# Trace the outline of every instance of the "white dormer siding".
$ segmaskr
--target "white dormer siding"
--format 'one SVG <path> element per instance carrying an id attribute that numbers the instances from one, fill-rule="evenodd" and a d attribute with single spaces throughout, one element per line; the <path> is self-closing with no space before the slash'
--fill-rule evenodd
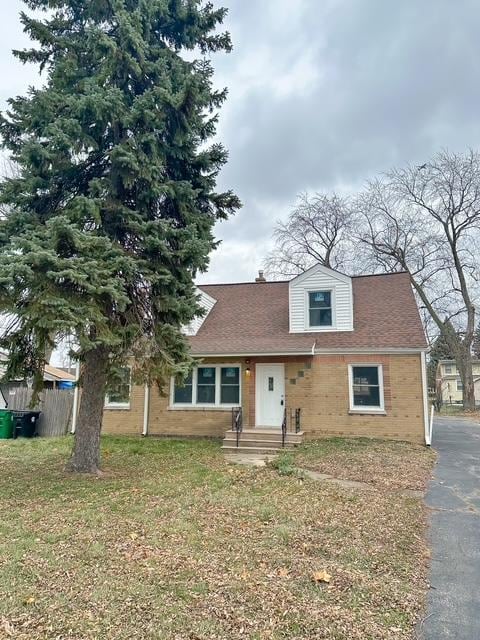
<path id="1" fill-rule="evenodd" d="M 289 282 L 289 317 L 291 333 L 337 331 L 353 331 L 353 303 L 352 282 L 351 278 L 320 265 L 316 265 Z M 309 294 L 315 292 L 330 292 L 330 299 L 332 314 L 331 324 L 327 326 L 310 326 L 309 315 Z"/>
<path id="2" fill-rule="evenodd" d="M 212 297 L 203 291 L 197 288 L 197 293 L 199 297 L 199 303 L 201 307 L 205 310 L 205 314 L 202 316 L 197 316 L 188 326 L 183 328 L 184 335 L 192 336 L 196 335 L 216 302 L 216 300 Z"/>

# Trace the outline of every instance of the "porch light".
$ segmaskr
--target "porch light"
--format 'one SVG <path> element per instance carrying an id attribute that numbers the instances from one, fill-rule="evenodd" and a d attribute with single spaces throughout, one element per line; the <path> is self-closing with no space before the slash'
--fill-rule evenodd
<path id="1" fill-rule="evenodd" d="M 251 371 L 249 366 L 247 366 L 245 370 L 245 374 L 247 377 L 250 376 Z"/>

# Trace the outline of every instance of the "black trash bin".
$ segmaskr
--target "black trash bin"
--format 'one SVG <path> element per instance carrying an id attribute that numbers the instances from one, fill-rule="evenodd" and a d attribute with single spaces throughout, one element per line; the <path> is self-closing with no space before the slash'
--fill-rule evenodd
<path id="1" fill-rule="evenodd" d="M 38 422 L 41 412 L 39 411 L 34 411 L 27 410 L 23 411 L 13 411 L 13 438 L 22 437 L 32 438 L 38 435 L 37 430 Z"/>

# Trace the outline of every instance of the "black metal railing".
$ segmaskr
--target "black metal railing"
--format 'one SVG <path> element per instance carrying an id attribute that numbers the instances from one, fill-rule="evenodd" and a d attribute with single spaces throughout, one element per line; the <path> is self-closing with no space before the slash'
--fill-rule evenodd
<path id="1" fill-rule="evenodd" d="M 295 409 L 291 409 L 289 415 L 289 431 L 292 433 L 299 433 L 301 430 L 301 411 L 300 407 Z"/>
<path id="2" fill-rule="evenodd" d="M 232 431 L 236 431 L 236 446 L 238 449 L 240 440 L 240 435 L 243 429 L 243 420 L 242 407 L 233 407 L 232 410 Z"/>
<path id="3" fill-rule="evenodd" d="M 298 408 L 296 409 L 295 410 L 295 433 L 299 433 L 301 430 L 301 410 L 302 409 Z"/>
<path id="4" fill-rule="evenodd" d="M 282 448 L 286 447 L 285 446 L 285 443 L 287 431 L 287 410 L 285 407 L 282 423 Z"/>

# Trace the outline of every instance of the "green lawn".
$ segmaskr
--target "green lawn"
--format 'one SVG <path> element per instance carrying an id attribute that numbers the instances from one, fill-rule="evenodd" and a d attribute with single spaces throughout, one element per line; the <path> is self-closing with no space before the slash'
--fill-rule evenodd
<path id="1" fill-rule="evenodd" d="M 348 479 L 366 464 L 376 491 L 350 490 L 282 473 L 273 467 L 256 469 L 227 466 L 217 442 L 118 438 L 102 439 L 104 477 L 70 477 L 62 468 L 72 441 L 68 439 L 0 441 L 0 637 L 30 640 L 231 639 L 413 639 L 413 623 L 421 613 L 426 587 L 425 511 L 420 500 L 400 494 L 398 488 L 417 488 L 427 480 L 434 458 L 425 448 L 370 441 L 331 440 L 301 447 L 293 462 L 321 470 L 327 465 Z M 314 582 L 313 575 L 322 570 L 331 575 L 330 584 Z M 385 472 L 381 461 L 395 459 L 395 472 Z"/>

